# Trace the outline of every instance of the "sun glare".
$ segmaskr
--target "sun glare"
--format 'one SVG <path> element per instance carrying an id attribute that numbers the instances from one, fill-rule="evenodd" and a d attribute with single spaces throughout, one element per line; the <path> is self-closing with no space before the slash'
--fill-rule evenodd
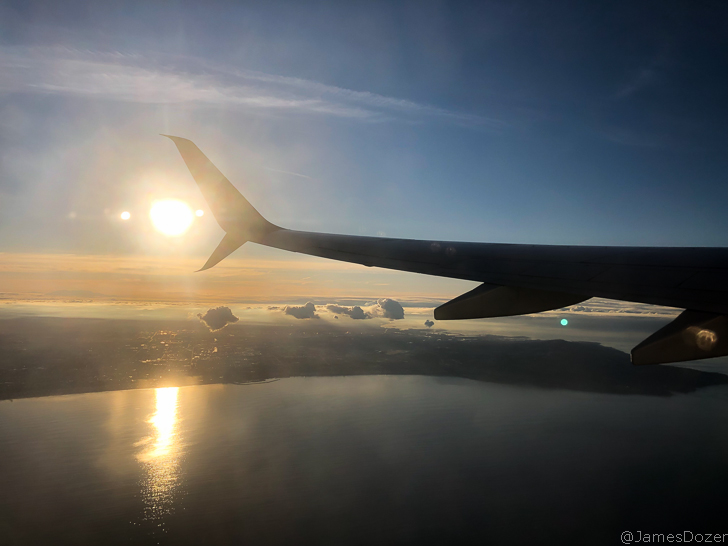
<path id="1" fill-rule="evenodd" d="M 190 226 L 194 218 L 193 212 L 187 204 L 181 201 L 169 199 L 155 202 L 150 211 L 150 217 L 155 228 L 162 233 L 169 236 L 177 236 L 183 234 Z"/>
<path id="2" fill-rule="evenodd" d="M 131 216 L 129 212 L 127 211 L 123 211 L 120 216 L 122 220 L 126 220 L 130 219 Z M 75 218 L 75 213 L 74 216 Z"/>

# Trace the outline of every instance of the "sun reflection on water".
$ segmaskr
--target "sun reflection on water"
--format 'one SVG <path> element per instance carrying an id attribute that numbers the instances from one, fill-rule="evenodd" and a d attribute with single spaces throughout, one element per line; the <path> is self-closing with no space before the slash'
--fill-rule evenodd
<path id="1" fill-rule="evenodd" d="M 146 474 L 142 484 L 142 495 L 145 507 L 144 512 L 144 520 L 158 520 L 164 516 L 173 513 L 175 497 L 179 484 L 179 470 L 182 447 L 177 429 L 178 391 L 177 387 L 155 389 L 156 406 L 155 412 L 148 421 L 153 427 L 153 435 L 144 439 L 135 445 L 146 447 L 136 457 L 145 466 Z"/>

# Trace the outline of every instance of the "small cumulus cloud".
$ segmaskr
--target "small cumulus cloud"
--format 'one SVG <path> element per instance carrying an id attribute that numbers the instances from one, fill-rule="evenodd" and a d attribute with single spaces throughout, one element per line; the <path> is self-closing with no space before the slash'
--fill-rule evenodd
<path id="1" fill-rule="evenodd" d="M 324 309 L 335 316 L 337 320 L 339 315 L 343 315 L 355 320 L 364 320 L 376 318 L 383 318 L 391 320 L 399 320 L 404 318 L 404 310 L 401 304 L 395 300 L 388 298 L 384 298 L 363 306 L 346 306 L 333 303 L 320 305 L 319 309 Z M 269 306 L 268 311 L 281 311 L 285 314 L 299 319 L 320 318 L 316 313 L 317 308 L 311 301 L 302 306 Z"/>
<path id="2" fill-rule="evenodd" d="M 316 307 L 311 301 L 302 306 L 285 306 L 282 311 L 287 315 L 292 316 L 297 319 L 318 319 L 319 317 L 316 313 Z"/>
<path id="3" fill-rule="evenodd" d="M 365 312 L 360 306 L 347 307 L 334 304 L 330 304 L 325 307 L 330 312 L 339 314 L 346 315 L 356 320 L 371 319 L 372 317 L 371 313 Z"/>
<path id="4" fill-rule="evenodd" d="M 404 310 L 400 303 L 395 300 L 388 298 L 377 299 L 377 302 L 370 303 L 362 307 L 358 306 L 347 307 L 336 304 L 327 304 L 326 309 L 332 313 L 346 315 L 354 319 L 358 319 L 385 318 L 391 320 L 398 320 L 404 318 Z"/>
<path id="5" fill-rule="evenodd" d="M 430 328 L 434 326 L 434 322 L 431 320 L 426 320 L 424 323 L 424 325 L 428 328 Z"/>
<path id="6" fill-rule="evenodd" d="M 233 314 L 230 308 L 225 306 L 218 307 L 209 309 L 204 315 L 201 313 L 197 315 L 202 322 L 206 324 L 211 331 L 216 331 L 221 329 L 229 324 L 237 322 L 239 318 Z"/>
<path id="7" fill-rule="evenodd" d="M 395 300 L 386 298 L 377 301 L 382 316 L 387 319 L 394 320 L 404 319 L 404 310 L 401 304 Z"/>

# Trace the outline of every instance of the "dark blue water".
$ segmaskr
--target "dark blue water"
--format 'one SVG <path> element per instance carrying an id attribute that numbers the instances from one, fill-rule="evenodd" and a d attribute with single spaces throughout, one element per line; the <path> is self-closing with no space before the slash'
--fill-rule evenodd
<path id="1" fill-rule="evenodd" d="M 422 377 L 367 376 L 342 378 L 295 378 L 259 385 L 219 385 L 113 392 L 0 402 L 0 544 L 371 544 L 484 541 L 491 543 L 542 543 L 555 541 L 618 544 L 620 532 L 728 532 L 725 501 L 728 494 L 728 390 L 721 386 L 669 398 L 605 395 L 511 387 L 463 380 Z"/>

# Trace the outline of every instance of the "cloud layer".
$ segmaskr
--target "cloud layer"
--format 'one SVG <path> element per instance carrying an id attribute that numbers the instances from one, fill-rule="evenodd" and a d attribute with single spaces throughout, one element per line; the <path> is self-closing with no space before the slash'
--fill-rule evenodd
<path id="1" fill-rule="evenodd" d="M 663 317 L 674 317 L 681 311 L 675 308 L 632 302 L 628 302 L 598 298 L 593 298 L 583 303 L 560 310 L 545 312 L 559 314 L 565 311 L 575 314 L 587 314 L 593 316 L 604 316 L 625 315 L 640 316 Z"/>

